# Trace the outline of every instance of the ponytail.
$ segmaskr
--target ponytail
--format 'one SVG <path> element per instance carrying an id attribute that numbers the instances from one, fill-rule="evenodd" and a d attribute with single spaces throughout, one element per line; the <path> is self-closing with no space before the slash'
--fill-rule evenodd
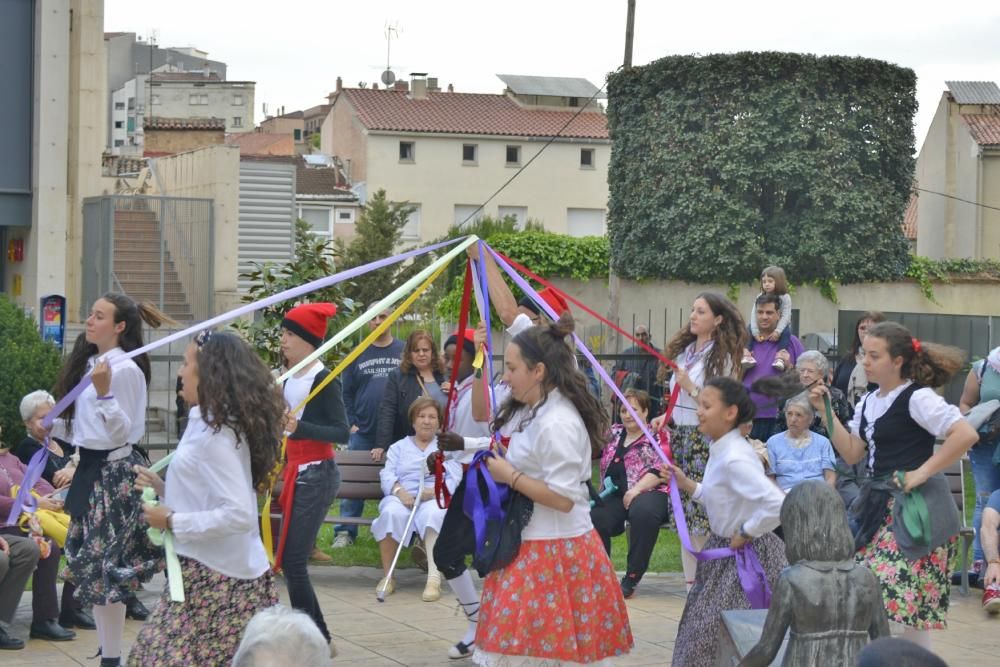
<path id="1" fill-rule="evenodd" d="M 885 340 L 889 355 L 893 358 L 902 357 L 903 363 L 900 372 L 902 379 L 910 379 L 919 385 L 934 388 L 944 385 L 964 364 L 964 352 L 955 347 L 921 341 L 913 336 L 905 327 L 895 322 L 881 322 L 869 328 L 867 335 Z"/>

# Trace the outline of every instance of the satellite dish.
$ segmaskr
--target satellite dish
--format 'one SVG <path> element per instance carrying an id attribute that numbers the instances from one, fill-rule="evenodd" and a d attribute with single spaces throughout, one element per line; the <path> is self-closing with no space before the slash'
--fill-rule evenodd
<path id="1" fill-rule="evenodd" d="M 396 76 L 390 69 L 386 69 L 381 75 L 381 80 L 384 85 L 389 86 L 393 85 L 396 80 Z"/>

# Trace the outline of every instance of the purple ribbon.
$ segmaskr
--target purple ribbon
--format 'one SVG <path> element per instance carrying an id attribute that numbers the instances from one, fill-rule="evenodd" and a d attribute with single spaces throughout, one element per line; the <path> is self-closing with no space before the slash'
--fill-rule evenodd
<path id="1" fill-rule="evenodd" d="M 770 589 L 758 557 L 750 542 L 738 550 L 726 547 L 696 551 L 692 546 L 676 479 L 670 485 L 671 504 L 680 542 L 697 560 L 706 561 L 735 556 L 738 576 L 752 608 L 767 608 L 770 600 Z M 577 348 L 591 364 L 593 368 L 626 408 L 650 442 L 657 442 L 647 425 L 638 415 L 605 370 L 579 338 L 573 333 L 573 338 Z M 524 278 L 519 274 L 497 253 L 486 244 L 487 249 L 499 265 L 511 278 L 517 286 L 534 300 L 555 322 L 559 316 L 538 294 Z M 664 463 L 670 463 L 661 448 L 654 446 L 654 450 Z"/>
<path id="2" fill-rule="evenodd" d="M 485 262 L 486 245 L 484 241 L 478 240 L 479 266 L 484 268 L 477 272 L 473 265 L 473 275 L 478 278 L 483 301 L 482 315 L 486 326 L 487 335 L 485 360 L 488 376 L 486 380 L 490 389 L 489 393 L 491 400 L 492 414 L 495 418 L 497 411 L 496 398 L 493 389 L 493 372 L 492 353 L 493 349 L 492 340 L 488 279 Z"/>
<path id="3" fill-rule="evenodd" d="M 476 554 L 481 556 L 486 538 L 486 523 L 491 520 L 501 522 L 504 518 L 503 504 L 509 495 L 509 486 L 502 484 L 498 485 L 487 468 L 486 459 L 496 455 L 492 450 L 480 450 L 475 454 L 466 474 L 466 485 L 463 503 L 463 511 L 472 522 L 474 529 Z M 479 484 L 480 475 L 487 486 L 487 499 L 483 499 Z"/>
<path id="4" fill-rule="evenodd" d="M 408 251 L 392 257 L 382 259 L 304 284 L 254 302 L 249 303 L 178 332 L 172 334 L 115 358 L 112 366 L 203 330 L 211 328 L 256 311 L 359 276 L 439 249 L 462 241 L 466 236 L 432 245 Z M 47 462 L 48 450 L 43 446 L 41 457 L 33 456 L 25 472 L 24 480 L 12 507 L 7 523 L 13 525 L 23 510 L 33 507 L 29 500 L 30 491 L 41 476 Z M 85 375 L 75 387 L 58 401 L 42 422 L 44 428 L 49 429 L 57 418 L 92 382 L 91 375 Z"/>

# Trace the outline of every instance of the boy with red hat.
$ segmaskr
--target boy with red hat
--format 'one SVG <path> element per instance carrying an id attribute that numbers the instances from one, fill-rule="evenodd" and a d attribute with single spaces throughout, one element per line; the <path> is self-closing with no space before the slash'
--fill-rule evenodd
<path id="1" fill-rule="evenodd" d="M 279 500 L 282 510 L 280 538 L 275 559 L 275 571 L 283 567 L 291 605 L 309 614 L 329 643 L 331 638 L 308 575 L 307 564 L 320 528 L 340 485 L 340 473 L 334 460 L 334 443 L 348 441 L 349 431 L 340 380 L 335 379 L 324 387 L 305 407 L 294 414 L 288 413 L 286 428 L 288 433 L 282 493 Z M 322 345 L 330 319 L 337 313 L 333 303 L 305 303 L 288 310 L 282 323 L 281 348 L 287 367 L 295 366 Z M 318 359 L 285 381 L 283 392 L 290 411 L 298 407 L 330 373 Z"/>

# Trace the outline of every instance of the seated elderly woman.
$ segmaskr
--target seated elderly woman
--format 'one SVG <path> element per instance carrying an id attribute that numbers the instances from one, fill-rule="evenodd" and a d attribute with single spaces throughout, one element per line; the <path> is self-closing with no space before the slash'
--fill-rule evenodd
<path id="1" fill-rule="evenodd" d="M 385 496 L 379 504 L 379 514 L 371 526 L 371 532 L 379 543 L 382 563 L 386 575 L 379 583 L 377 589 L 391 595 L 395 587 L 394 581 L 389 578 L 389 569 L 399 543 L 408 544 L 414 536 L 422 537 L 427 554 L 432 553 L 446 510 L 439 508 L 434 497 L 434 476 L 427 471 L 426 460 L 429 454 L 437 449 L 437 433 L 444 419 L 441 405 L 431 397 L 420 397 L 410 405 L 408 417 L 415 434 L 405 437 L 389 446 L 385 465 L 380 473 L 381 485 Z M 430 603 L 440 598 L 440 577 L 432 558 L 427 558 L 428 576 L 422 599 Z M 445 463 L 445 482 L 451 492 L 455 490 L 461 478 L 461 466 L 452 460 Z M 407 531 L 407 523 L 419 495 L 420 504 Z"/>
<path id="2" fill-rule="evenodd" d="M 834 450 L 829 439 L 808 429 L 815 416 L 814 410 L 805 393 L 801 393 L 787 400 L 784 407 L 784 414 L 787 425 L 787 430 L 777 433 L 767 440 L 767 446 L 771 473 L 780 488 L 787 493 L 799 483 L 809 480 L 824 480 L 832 487 L 836 486 L 837 475 L 835 471 Z"/>
<path id="3" fill-rule="evenodd" d="M 43 390 L 36 390 L 23 397 L 20 404 L 20 413 L 27 432 L 26 436 L 12 452 L 27 466 L 33 455 L 43 447 L 47 434 L 42 422 L 56 403 L 52 395 Z M 47 444 L 49 452 L 45 468 L 41 476 L 55 488 L 61 488 L 69 485 L 75 472 L 77 459 L 75 448 L 71 444 L 54 437 L 50 437 Z"/>
<path id="4" fill-rule="evenodd" d="M 610 478 L 618 490 L 591 509 L 592 523 L 600 536 L 609 555 L 611 554 L 611 537 L 625 532 L 625 521 L 629 522 L 629 544 L 626 573 L 620 583 L 624 598 L 630 598 L 646 570 L 662 524 L 669 517 L 670 505 L 667 486 L 660 481 L 658 472 L 661 461 L 654 449 L 659 444 L 650 442 L 626 408 L 622 406 L 620 410 L 621 423 L 613 426 L 609 439 L 602 453 L 600 466 L 602 486 L 606 477 Z M 629 389 L 623 395 L 642 420 L 647 422 L 651 400 L 646 392 Z"/>

